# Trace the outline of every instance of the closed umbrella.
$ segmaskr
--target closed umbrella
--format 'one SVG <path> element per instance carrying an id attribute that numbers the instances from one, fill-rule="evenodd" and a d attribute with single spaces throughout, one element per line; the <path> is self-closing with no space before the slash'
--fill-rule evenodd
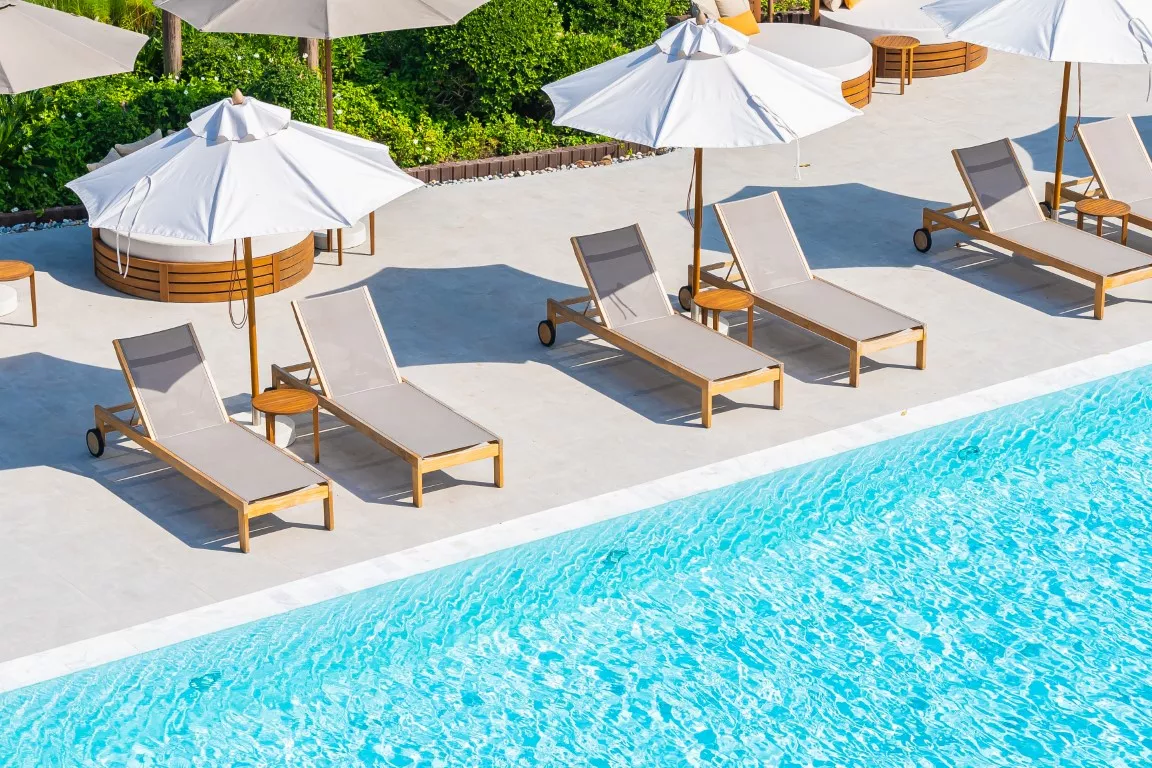
<path id="1" fill-rule="evenodd" d="M 488 0 L 160 0 L 155 4 L 203 31 L 277 35 L 323 39 L 327 41 L 325 48 L 325 66 L 327 125 L 332 129 L 334 120 L 331 41 L 336 38 L 387 31 L 451 25 Z"/>
<path id="2" fill-rule="evenodd" d="M 193 113 L 185 129 L 69 183 L 89 212 L 89 226 L 123 233 L 157 235 L 208 244 L 243 240 L 252 394 L 259 393 L 255 298 L 251 238 L 266 235 L 347 226 L 379 207 L 422 185 L 395 165 L 386 147 L 360 138 L 291 120 L 289 110 L 237 94 Z"/>
<path id="3" fill-rule="evenodd" d="M 19 0 L 0 0 L 0 94 L 14 94 L 77 80 L 132 71 L 139 51 L 149 38 L 145 35 Z"/>
<path id="4" fill-rule="evenodd" d="M 703 208 L 703 149 L 746 147 L 788 143 L 840 123 L 861 113 L 844 101 L 839 78 L 750 45 L 747 37 L 721 24 L 688 20 L 667 30 L 655 44 L 588 69 L 543 87 L 555 106 L 554 123 L 656 148 L 694 147 L 695 213 L 692 294 L 699 289 Z"/>
<path id="5" fill-rule="evenodd" d="M 1062 93 L 1059 115 L 1054 192 L 1050 203 L 1054 217 L 1059 212 L 1071 69 L 1072 63 L 1127 64 L 1152 64 L 1152 0 L 938 0 L 921 8 L 941 26 L 950 38 L 1016 54 L 1052 61 L 1064 62 Z"/>

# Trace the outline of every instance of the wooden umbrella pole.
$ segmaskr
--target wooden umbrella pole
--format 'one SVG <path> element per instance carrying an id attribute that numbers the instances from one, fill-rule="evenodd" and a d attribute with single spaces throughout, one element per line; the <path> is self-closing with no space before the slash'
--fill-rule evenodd
<path id="1" fill-rule="evenodd" d="M 260 382 L 258 362 L 258 355 L 255 293 L 253 259 L 251 238 L 243 238 L 246 288 L 248 337 L 250 349 L 250 361 L 251 391 L 254 398 L 260 391 Z"/>
<path id="2" fill-rule="evenodd" d="M 1064 66 L 1062 93 L 1058 127 L 1058 144 L 1056 154 L 1054 188 L 1051 203 L 1053 218 L 1058 220 L 1062 193 L 1061 189 L 1064 154 L 1066 139 L 1066 127 L 1070 86 L 1071 62 L 1066 62 Z"/>
<path id="3" fill-rule="evenodd" d="M 334 109 L 332 49 L 333 41 L 330 37 L 325 40 L 325 79 L 327 122 L 327 126 L 330 130 L 334 128 Z"/>
<path id="4" fill-rule="evenodd" d="M 702 148 L 695 148 L 694 153 L 694 168 L 695 176 L 694 181 L 695 193 L 694 216 L 693 255 L 693 269 L 691 290 L 694 297 L 699 292 L 700 284 L 701 258 L 703 218 L 703 195 L 702 191 L 703 173 L 703 152 Z"/>

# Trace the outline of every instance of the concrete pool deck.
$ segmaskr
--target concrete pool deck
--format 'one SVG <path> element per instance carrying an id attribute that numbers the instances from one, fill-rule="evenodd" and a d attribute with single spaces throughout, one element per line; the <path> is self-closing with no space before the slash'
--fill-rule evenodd
<path id="1" fill-rule="evenodd" d="M 910 244 L 923 206 L 958 203 L 965 195 L 948 150 L 1007 136 L 1016 140 L 1039 185 L 1052 171 L 1060 66 L 994 53 L 984 67 L 965 75 L 918 81 L 900 98 L 886 82 L 862 117 L 801 143 L 803 181 L 795 181 L 793 147 L 706 153 L 706 200 L 713 202 L 779 189 L 812 266 L 825 276 L 928 323 L 929 370 L 915 371 L 911 346 L 887 352 L 866 363 L 860 390 L 847 388 L 847 352 L 764 314 L 757 318 L 756 345 L 785 363 L 786 409 L 771 410 L 771 387 L 740 391 L 718 404 L 713 430 L 698 428 L 698 392 L 640 361 L 582 339 L 567 326 L 552 350 L 535 341 L 546 298 L 578 295 L 581 281 L 568 237 L 640 221 L 670 292 L 684 281 L 691 235 L 683 213 L 691 156 L 686 151 L 611 167 L 418 190 L 378 214 L 378 256 L 348 255 L 340 269 L 324 254 L 310 278 L 292 289 L 257 302 L 264 384 L 269 364 L 299 362 L 306 357 L 287 304 L 292 298 L 368 284 L 401 366 L 413 381 L 504 437 L 508 453 L 506 489 L 492 489 L 487 462 L 427 478 L 424 509 L 410 507 L 408 466 L 331 418 L 324 419 L 323 468 L 337 484 L 336 531 L 321 531 L 319 509 L 305 506 L 254 522 L 251 555 L 238 554 L 234 513 L 152 458 L 113 442 L 102 459 L 91 459 L 83 445 L 94 405 L 127 400 L 110 339 L 193 321 L 229 409 L 239 413 L 247 401 L 246 335 L 232 327 L 225 305 L 166 305 L 127 298 L 104 287 L 92 274 L 88 229 L 79 227 L 0 237 L 0 258 L 30 260 L 38 270 L 40 328 L 26 328 L 27 306 L 0 321 L 0 662 L 440 539 L 1137 344 L 1152 339 L 1152 284 L 1113 291 L 1103 323 L 1091 320 L 1092 290 L 1084 284 L 979 246 L 951 248 L 957 238 L 941 232 L 931 253 L 919 255 Z M 1143 68 L 1085 67 L 1084 115 L 1149 114 Z M 704 243 L 719 257 L 724 242 L 709 214 Z M 1134 229 L 1131 243 L 1148 249 L 1152 239 Z M 1079 176 L 1086 165 L 1074 156 L 1068 171 Z"/>

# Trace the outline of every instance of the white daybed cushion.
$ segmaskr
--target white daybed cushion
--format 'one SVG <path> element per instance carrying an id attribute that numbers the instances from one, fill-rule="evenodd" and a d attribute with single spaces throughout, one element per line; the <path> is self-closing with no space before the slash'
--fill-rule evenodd
<path id="1" fill-rule="evenodd" d="M 786 23 L 761 23 L 760 34 L 750 38 L 750 44 L 831 74 L 843 81 L 848 81 L 868 73 L 872 65 L 872 49 L 868 42 L 855 35 L 835 29 L 818 26 Z"/>
<path id="2" fill-rule="evenodd" d="M 88 171 L 92 172 L 107 165 L 112 162 L 121 158 L 121 156 L 115 149 L 111 149 L 102 159 L 95 163 L 90 163 L 86 164 Z"/>
<path id="3" fill-rule="evenodd" d="M 821 23 L 825 26 L 853 33 L 870 42 L 877 37 L 887 35 L 905 35 L 915 37 L 924 45 L 954 42 L 947 39 L 942 29 L 920 9 L 926 0 L 861 0 L 854 9 L 842 8 L 821 13 Z"/>
<path id="4" fill-rule="evenodd" d="M 163 135 L 160 129 L 156 129 L 152 134 L 138 141 L 126 144 L 115 144 L 114 148 L 122 157 L 130 154 L 161 140 Z"/>
<path id="5" fill-rule="evenodd" d="M 368 237 L 368 229 L 364 220 L 360 220 L 351 227 L 343 228 L 342 245 L 345 250 L 356 247 L 366 242 Z M 326 230 L 317 230 L 314 234 L 315 247 L 322 251 L 335 250 L 335 242 L 330 250 L 328 247 Z"/>
<path id="6" fill-rule="evenodd" d="M 227 262 L 233 259 L 233 242 L 211 245 L 205 245 L 174 238 L 151 235 L 132 235 L 129 243 L 129 235 L 121 234 L 119 238 L 119 249 L 121 254 L 126 254 L 131 258 L 137 257 L 157 261 L 189 263 Z M 270 235 L 252 238 L 253 257 L 265 256 L 293 247 L 313 234 L 309 232 Z M 106 229 L 100 229 L 100 240 L 114 250 L 117 245 L 116 232 Z M 239 243 L 236 254 L 242 266 L 243 258 L 243 245 Z"/>

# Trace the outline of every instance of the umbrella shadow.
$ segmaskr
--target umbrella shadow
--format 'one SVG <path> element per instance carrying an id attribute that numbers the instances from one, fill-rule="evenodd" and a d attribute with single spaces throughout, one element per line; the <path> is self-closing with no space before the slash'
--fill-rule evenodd
<path id="1" fill-rule="evenodd" d="M 130 396 L 121 370 L 72 362 L 38 352 L 0 358 L 0 392 L 8 406 L 0 412 L 0 474 L 3 470 L 47 467 L 90 479 L 191 548 L 239 552 L 236 512 L 159 460 L 118 435 L 110 435 L 104 455 L 96 459 L 89 454 L 85 444 L 85 431 L 93 426 L 93 406 L 129 402 Z M 289 527 L 312 527 L 288 522 L 272 514 L 253 520 L 252 536 L 261 535 Z M 21 505 L 33 514 L 44 515 L 41 505 Z M 29 424 L 35 424 L 35 433 L 30 440 Z M 50 498 L 52 488 L 43 488 L 46 498 Z"/>
<path id="2" fill-rule="evenodd" d="M 1056 148 L 1058 141 L 1058 122 L 1041 131 L 1019 137 L 1013 138 L 1014 142 L 1030 156 L 1035 170 L 1047 173 L 1055 173 Z M 1063 172 L 1065 178 L 1090 176 L 1092 172 L 1075 130 L 1076 116 L 1067 118 L 1066 127 L 1066 137 Z M 1152 144 L 1152 116 L 1131 116 L 1145 146 Z M 1084 124 L 1102 121 L 1109 118 L 1101 116 L 1085 116 L 1079 119 Z"/>

